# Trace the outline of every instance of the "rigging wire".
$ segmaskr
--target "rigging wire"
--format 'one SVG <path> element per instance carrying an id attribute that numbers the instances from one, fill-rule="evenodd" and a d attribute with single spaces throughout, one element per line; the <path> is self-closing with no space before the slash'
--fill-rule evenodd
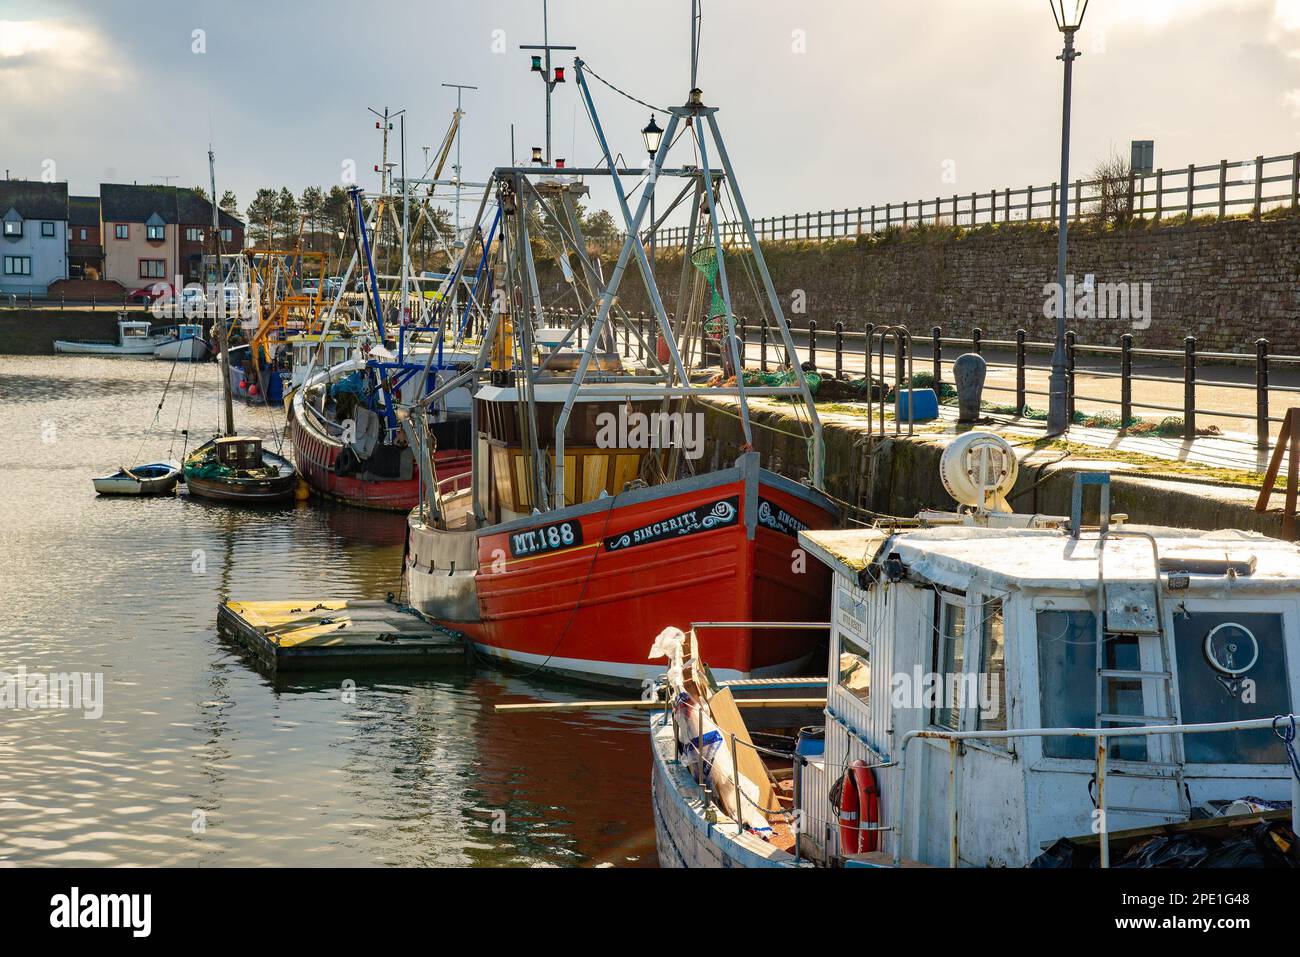
<path id="1" fill-rule="evenodd" d="M 589 73 L 607 87 L 616 93 L 636 103 L 666 116 L 671 115 L 669 110 L 651 104 L 634 96 L 605 79 L 591 67 L 588 61 L 584 59 L 582 63 L 583 72 Z"/>

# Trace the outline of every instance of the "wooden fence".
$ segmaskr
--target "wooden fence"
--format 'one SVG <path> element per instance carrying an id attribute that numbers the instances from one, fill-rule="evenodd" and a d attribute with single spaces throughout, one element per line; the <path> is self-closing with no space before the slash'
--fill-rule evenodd
<path id="1" fill-rule="evenodd" d="M 1059 182 L 1048 185 L 954 194 L 894 203 L 766 217 L 753 221 L 760 241 L 805 240 L 829 240 L 935 223 L 964 227 L 1011 222 L 1054 222 L 1058 220 Z M 1257 156 L 1251 160 L 1157 170 L 1148 174 L 1131 174 L 1123 197 L 1132 217 L 1157 220 L 1175 216 L 1191 218 L 1208 215 L 1219 219 L 1247 212 L 1257 219 L 1270 208 L 1300 208 L 1300 152 L 1275 156 Z M 1072 222 L 1094 216 L 1105 191 L 1115 190 L 1113 180 L 1077 180 L 1069 186 L 1069 214 Z M 687 227 L 660 228 L 654 241 L 660 250 L 685 245 Z M 724 241 L 743 241 L 743 227 L 737 221 L 720 224 Z"/>

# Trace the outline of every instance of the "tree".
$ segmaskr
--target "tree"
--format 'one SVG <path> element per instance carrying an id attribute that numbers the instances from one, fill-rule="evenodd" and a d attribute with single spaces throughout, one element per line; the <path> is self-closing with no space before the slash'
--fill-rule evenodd
<path id="1" fill-rule="evenodd" d="M 229 190 L 225 190 L 222 196 L 219 205 L 220 209 L 232 215 L 238 215 L 239 211 L 239 205 L 235 193 Z"/>
<path id="2" fill-rule="evenodd" d="M 200 186 L 195 186 L 189 190 L 201 200 L 207 201 L 209 197 L 205 189 Z"/>
<path id="3" fill-rule="evenodd" d="M 285 238 L 285 245 L 293 243 L 297 228 L 298 208 L 298 203 L 292 192 L 286 187 L 281 187 L 276 200 L 276 211 L 275 216 L 276 222 Z"/>
<path id="4" fill-rule="evenodd" d="M 254 200 L 247 209 L 248 224 L 258 240 L 268 245 L 274 245 L 275 226 L 277 215 L 277 196 L 274 190 L 266 188 L 259 188 L 256 193 Z"/>
<path id="5" fill-rule="evenodd" d="M 619 231 L 612 216 L 608 210 L 600 209 L 583 217 L 582 224 L 587 240 L 606 240 L 616 237 Z"/>
<path id="6" fill-rule="evenodd" d="M 350 198 L 346 190 L 337 185 L 333 185 L 324 199 L 323 208 L 323 217 L 329 228 L 336 234 L 340 231 L 347 232 L 354 215 Z"/>
<path id="7" fill-rule="evenodd" d="M 309 248 L 316 248 L 316 228 L 324 212 L 325 200 L 325 195 L 321 188 L 316 186 L 309 186 L 303 190 L 299 203 L 300 210 L 307 218 L 309 229 Z"/>
<path id="8" fill-rule="evenodd" d="M 1129 162 L 1117 152 L 1112 150 L 1111 155 L 1098 163 L 1091 177 L 1097 184 L 1098 198 L 1090 212 L 1099 224 L 1118 227 L 1127 224 L 1132 218 L 1134 201 L 1131 168 Z"/>

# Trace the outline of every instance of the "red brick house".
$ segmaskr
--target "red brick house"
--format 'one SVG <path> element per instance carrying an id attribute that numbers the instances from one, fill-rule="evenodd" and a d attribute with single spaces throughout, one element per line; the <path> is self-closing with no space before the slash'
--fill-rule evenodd
<path id="1" fill-rule="evenodd" d="M 103 276 L 104 254 L 101 235 L 100 200 L 98 196 L 68 196 L 68 247 L 69 279 L 97 279 Z"/>

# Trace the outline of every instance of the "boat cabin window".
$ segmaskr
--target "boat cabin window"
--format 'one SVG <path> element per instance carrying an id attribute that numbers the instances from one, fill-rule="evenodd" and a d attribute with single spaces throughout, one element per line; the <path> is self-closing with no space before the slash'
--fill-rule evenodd
<path id="1" fill-rule="evenodd" d="M 250 470 L 261 467 L 261 439 L 244 439 L 236 441 L 218 441 L 217 446 L 218 458 L 221 464 L 232 469 Z"/>
<path id="2" fill-rule="evenodd" d="M 960 692 L 965 686 L 965 627 L 966 611 L 964 594 L 936 593 L 936 636 L 932 670 L 938 679 L 938 698 L 931 714 L 931 723 L 938 727 L 955 731 L 960 730 L 961 706 L 953 691 Z"/>
<path id="3" fill-rule="evenodd" d="M 1174 639 L 1182 722 L 1201 723 L 1257 719 L 1292 712 L 1288 686 L 1288 669 L 1284 649 L 1284 620 L 1281 614 L 1249 613 L 1225 611 L 1214 612 L 1175 610 L 1173 615 Z M 1221 764 L 1259 764 L 1287 762 L 1283 743 L 1270 729 L 1218 734 L 1196 734 L 1183 736 L 1185 759 L 1190 763 Z"/>
<path id="4" fill-rule="evenodd" d="M 838 681 L 841 688 L 864 704 L 868 704 L 870 687 L 870 656 L 867 648 L 846 636 L 841 631 L 838 671 Z"/>
<path id="5" fill-rule="evenodd" d="M 981 648 L 978 670 L 982 684 L 980 705 L 976 729 L 988 731 L 1001 731 L 1007 729 L 1007 720 L 1005 666 L 1005 630 L 1002 600 L 998 597 L 981 602 L 982 614 Z M 994 741 L 994 746 L 1005 748 L 1007 741 Z"/>
<path id="6" fill-rule="evenodd" d="M 1099 726 L 1097 719 L 1097 646 L 1098 636 L 1096 616 L 1090 610 L 1039 610 L 1037 617 L 1041 726 L 1049 728 L 1121 726 L 1132 722 L 1105 722 Z M 1102 703 L 1101 713 L 1141 716 L 1151 711 L 1145 706 L 1142 681 L 1106 681 L 1106 697 Z M 1103 648 L 1102 667 L 1106 669 L 1136 671 L 1141 669 L 1139 637 L 1131 635 L 1107 636 Z M 1095 743 L 1091 738 L 1057 736 L 1042 738 L 1043 755 L 1048 757 L 1095 760 Z M 1147 761 L 1147 743 L 1143 738 L 1115 738 L 1111 743 L 1111 754 L 1118 760 Z"/>

